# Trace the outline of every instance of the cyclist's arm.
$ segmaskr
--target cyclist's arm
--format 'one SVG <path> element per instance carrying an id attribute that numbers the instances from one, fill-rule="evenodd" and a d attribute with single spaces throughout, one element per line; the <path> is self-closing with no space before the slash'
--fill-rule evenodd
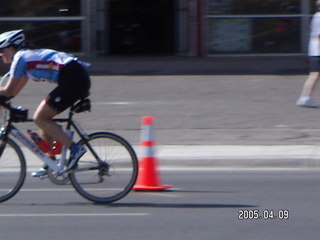
<path id="1" fill-rule="evenodd" d="M 16 96 L 26 84 L 28 80 L 28 78 L 22 77 L 10 77 L 9 81 L 8 82 L 5 86 L 0 88 L 0 95 L 2 95 L 10 98 Z"/>
<path id="2" fill-rule="evenodd" d="M 20 55 L 23 54 L 19 52 L 15 54 L 13 61 L 10 68 L 10 76 L 9 80 L 4 87 L 0 87 L 0 95 L 2 95 L 8 97 L 8 98 L 15 97 L 25 85 L 26 84 L 28 79 L 26 76 L 26 71 L 27 65 L 25 59 Z"/>

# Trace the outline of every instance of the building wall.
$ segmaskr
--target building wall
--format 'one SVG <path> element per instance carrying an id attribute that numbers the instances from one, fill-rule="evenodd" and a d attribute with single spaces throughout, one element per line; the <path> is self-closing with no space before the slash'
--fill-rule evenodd
<path id="1" fill-rule="evenodd" d="M 281 55 L 300 54 L 306 54 L 310 19 L 315 10 L 313 0 L 179 0 L 156 0 L 152 1 L 142 0 L 54 0 L 50 1 L 36 0 L 0 0 L 0 29 L 4 31 L 22 28 L 26 30 L 29 45 L 37 47 L 48 47 L 89 56 L 101 56 L 114 53 L 141 54 L 160 54 L 190 56 L 244 55 L 261 54 Z M 118 16 L 126 23 L 122 25 L 122 30 L 114 28 Z M 137 16 L 144 14 L 148 17 L 146 21 L 138 20 Z M 147 26 L 148 21 L 154 24 Z M 134 19 L 131 23 L 129 15 Z M 122 45 L 118 43 L 122 40 Z"/>

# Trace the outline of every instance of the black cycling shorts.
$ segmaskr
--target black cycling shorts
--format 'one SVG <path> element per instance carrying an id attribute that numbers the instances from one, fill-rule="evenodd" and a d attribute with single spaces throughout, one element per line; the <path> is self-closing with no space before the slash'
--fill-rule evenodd
<path id="1" fill-rule="evenodd" d="M 59 78 L 58 85 L 54 90 L 49 93 L 45 100 L 47 104 L 59 113 L 63 112 L 65 110 L 70 107 L 78 100 L 85 98 L 89 96 L 90 84 L 90 78 L 87 72 L 81 64 L 76 61 L 72 61 L 63 67 L 61 70 Z"/>

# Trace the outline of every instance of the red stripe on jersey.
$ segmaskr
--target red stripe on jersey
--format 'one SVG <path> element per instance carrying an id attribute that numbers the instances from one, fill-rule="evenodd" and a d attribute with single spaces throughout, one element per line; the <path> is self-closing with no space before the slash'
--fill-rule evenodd
<path id="1" fill-rule="evenodd" d="M 55 62 L 51 61 L 29 61 L 31 62 L 27 62 L 27 68 L 30 69 L 43 70 L 60 71 L 63 66 L 62 64 L 59 64 Z"/>

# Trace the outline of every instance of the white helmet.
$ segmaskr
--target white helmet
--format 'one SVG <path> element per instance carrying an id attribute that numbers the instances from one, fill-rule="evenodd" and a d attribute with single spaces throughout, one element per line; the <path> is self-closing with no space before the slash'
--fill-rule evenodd
<path id="1" fill-rule="evenodd" d="M 22 29 L 18 30 L 16 30 L 3 33 L 0 36 L 0 49 L 6 48 L 13 45 L 14 46 L 20 47 L 24 45 L 25 40 L 25 36 Z"/>

